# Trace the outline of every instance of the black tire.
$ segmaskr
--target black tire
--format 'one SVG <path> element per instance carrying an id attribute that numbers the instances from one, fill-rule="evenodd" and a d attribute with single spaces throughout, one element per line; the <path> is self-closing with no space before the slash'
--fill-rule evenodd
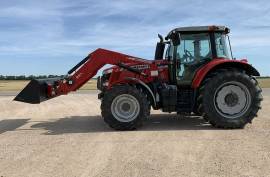
<path id="1" fill-rule="evenodd" d="M 220 69 L 215 72 L 211 73 L 204 81 L 201 86 L 199 92 L 200 94 L 198 98 L 198 111 L 203 115 L 204 119 L 210 122 L 214 127 L 223 128 L 243 128 L 247 123 L 251 123 L 253 119 L 257 116 L 257 113 L 260 108 L 262 97 L 261 93 L 262 91 L 257 82 L 255 78 L 246 74 L 243 71 L 235 69 Z M 232 88 L 237 87 L 242 88 L 241 92 L 245 93 L 245 97 L 243 98 L 239 96 L 240 94 L 233 98 L 238 98 L 233 101 L 227 103 L 226 98 L 229 95 L 233 95 L 235 90 L 230 90 L 230 93 L 224 96 L 223 95 L 217 98 L 222 89 L 223 89 Z M 225 105 L 227 111 L 235 108 L 234 106 L 240 105 L 241 99 L 246 101 L 241 103 L 245 106 L 239 112 L 234 114 L 226 112 L 224 113 L 219 109 Z M 219 98 L 223 96 L 223 101 L 218 103 Z M 226 83 L 231 84 L 226 88 Z"/>
<path id="2" fill-rule="evenodd" d="M 143 122 L 150 114 L 150 110 L 149 101 L 147 100 L 147 96 L 140 90 L 135 87 L 136 86 L 124 85 L 118 85 L 116 86 L 115 86 L 111 89 L 105 92 L 102 100 L 101 107 L 101 113 L 104 120 L 110 127 L 116 130 L 133 130 L 138 128 L 142 126 Z M 131 99 L 136 99 L 139 106 L 139 110 L 137 114 L 137 116 L 130 121 L 120 121 L 123 119 L 117 118 L 117 114 L 112 112 L 112 106 L 114 99 L 118 99 L 117 98 L 122 95 L 129 95 L 133 98 Z"/>

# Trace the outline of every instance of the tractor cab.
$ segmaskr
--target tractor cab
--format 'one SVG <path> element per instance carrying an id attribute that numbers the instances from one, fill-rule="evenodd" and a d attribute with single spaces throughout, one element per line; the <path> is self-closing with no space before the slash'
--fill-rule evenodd
<path id="1" fill-rule="evenodd" d="M 232 59 L 232 53 L 228 36 L 229 28 L 222 26 L 199 26 L 195 27 L 183 27 L 172 30 L 166 37 L 164 41 L 161 36 L 159 36 L 161 40 L 157 45 L 156 54 L 155 59 L 164 58 L 169 61 L 173 64 L 169 66 L 170 74 L 170 79 L 171 83 L 177 83 L 178 86 L 191 86 L 194 76 L 197 70 L 209 62 L 214 59 Z M 164 52 L 163 52 L 165 48 L 165 52 L 165 56 L 161 56 Z"/>

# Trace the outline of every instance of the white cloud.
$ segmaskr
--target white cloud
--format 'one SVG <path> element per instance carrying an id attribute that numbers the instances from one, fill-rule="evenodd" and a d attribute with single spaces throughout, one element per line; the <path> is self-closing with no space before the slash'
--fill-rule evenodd
<path id="1" fill-rule="evenodd" d="M 157 1 L 153 0 L 145 1 L 139 0 L 129 1 L 125 0 L 115 1 L 101 0 L 97 1 L 77 0 L 79 1 L 65 0 L 50 0 L 44 1 L 36 0 L 22 1 L 18 0 L 4 3 L 0 1 L 0 55 L 10 55 L 8 54 L 30 56 L 46 55 L 57 63 L 57 56 L 68 56 L 70 55 L 83 56 L 90 51 L 96 48 L 101 47 L 128 53 L 142 57 L 152 57 L 154 54 L 154 49 L 157 38 L 157 32 L 165 35 L 173 28 L 181 26 L 199 25 L 218 24 L 231 26 L 232 32 L 231 39 L 235 48 L 243 48 L 264 47 L 269 46 L 270 34 L 269 36 L 270 26 L 270 4 L 267 0 L 259 1 L 218 1 L 212 0 L 207 2 L 200 0 L 195 1 L 189 0 L 181 0 Z"/>

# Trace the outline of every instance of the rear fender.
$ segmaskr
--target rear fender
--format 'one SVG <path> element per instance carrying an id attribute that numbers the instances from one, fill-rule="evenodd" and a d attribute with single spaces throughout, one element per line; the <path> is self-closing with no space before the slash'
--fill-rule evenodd
<path id="1" fill-rule="evenodd" d="M 256 76 L 260 76 L 260 74 L 254 67 L 249 64 L 248 64 L 246 60 L 235 60 L 219 59 L 215 59 L 213 60 L 198 70 L 192 82 L 192 88 L 196 89 L 197 88 L 199 87 L 201 83 L 207 75 L 208 74 L 216 70 L 216 69 L 225 68 L 238 68 L 243 70 L 249 75 Z"/>

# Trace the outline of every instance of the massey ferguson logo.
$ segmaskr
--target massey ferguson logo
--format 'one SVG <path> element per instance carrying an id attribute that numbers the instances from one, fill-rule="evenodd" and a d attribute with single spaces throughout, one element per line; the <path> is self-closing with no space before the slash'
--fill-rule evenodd
<path id="1" fill-rule="evenodd" d="M 150 68 L 149 65 L 135 65 L 130 67 L 132 67 L 132 68 L 140 70 L 149 69 Z"/>

